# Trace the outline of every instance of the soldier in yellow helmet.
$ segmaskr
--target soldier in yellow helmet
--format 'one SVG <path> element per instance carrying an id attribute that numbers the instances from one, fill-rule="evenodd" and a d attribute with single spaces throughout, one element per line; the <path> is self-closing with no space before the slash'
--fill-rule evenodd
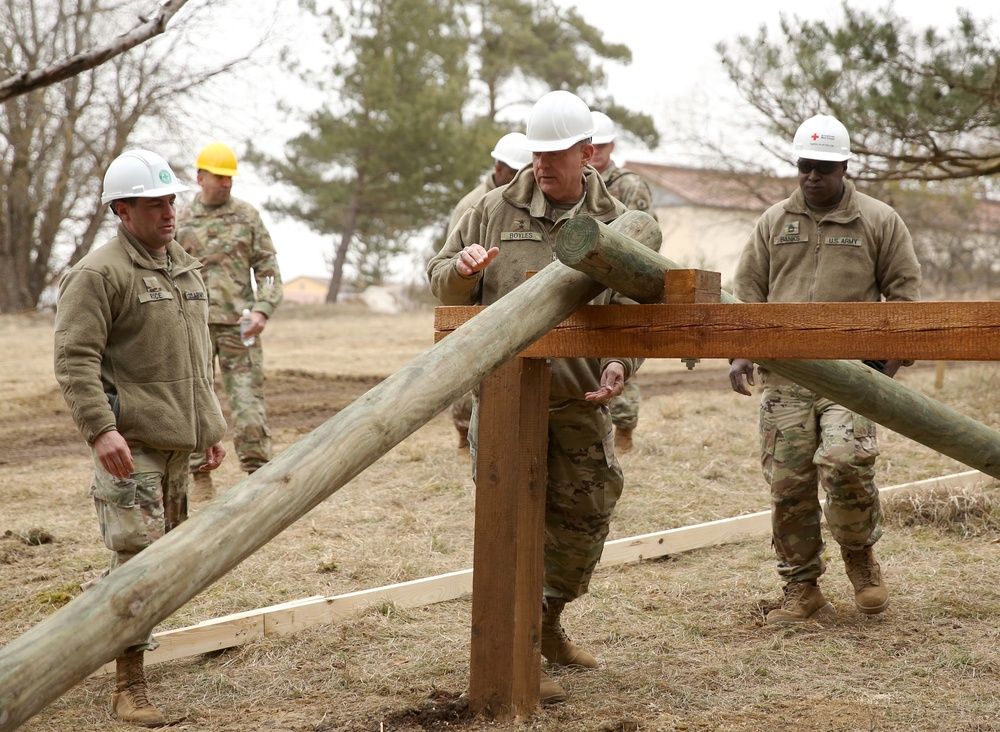
<path id="1" fill-rule="evenodd" d="M 235 448 L 242 470 L 252 473 L 272 458 L 272 441 L 266 418 L 263 360 L 261 337 L 269 318 L 282 300 L 283 290 L 275 249 L 270 236 L 257 210 L 250 204 L 231 195 L 233 179 L 238 174 L 236 153 L 225 143 L 213 142 L 200 151 L 196 160 L 197 178 L 201 191 L 178 217 L 178 241 L 186 251 L 200 260 L 209 300 L 209 323 L 214 355 L 218 362 L 229 403 Z M 194 482 L 192 501 L 206 500 L 214 496 L 210 473 L 201 470 L 201 457 L 193 454 L 191 465 Z M 246 326 L 241 334 L 243 311 L 248 311 Z"/>

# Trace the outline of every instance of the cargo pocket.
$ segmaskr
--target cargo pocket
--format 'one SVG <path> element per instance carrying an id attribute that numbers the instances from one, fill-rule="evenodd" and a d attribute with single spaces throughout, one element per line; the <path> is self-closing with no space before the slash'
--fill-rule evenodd
<path id="1" fill-rule="evenodd" d="M 872 465 L 880 453 L 877 443 L 875 423 L 861 414 L 853 413 L 854 453 L 854 459 L 857 465 Z"/>
<path id="2" fill-rule="evenodd" d="M 91 496 L 114 506 L 122 508 L 131 508 L 135 506 L 137 489 L 136 481 L 132 478 L 120 479 L 102 471 L 95 477 L 90 490 Z"/>
<path id="3" fill-rule="evenodd" d="M 774 467 L 774 456 L 777 442 L 778 428 L 772 424 L 767 424 L 762 421 L 760 429 L 760 437 L 761 465 L 764 477 L 769 486 L 772 484 L 772 479 Z"/>

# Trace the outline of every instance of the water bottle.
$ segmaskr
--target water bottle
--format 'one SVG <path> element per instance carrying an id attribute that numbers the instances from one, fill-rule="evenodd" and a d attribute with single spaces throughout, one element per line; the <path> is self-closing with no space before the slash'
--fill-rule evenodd
<path id="1" fill-rule="evenodd" d="M 255 342 L 255 336 L 246 334 L 252 323 L 250 315 L 251 311 L 248 309 L 243 309 L 240 324 L 240 333 L 243 345 L 247 347 L 253 346 Z"/>

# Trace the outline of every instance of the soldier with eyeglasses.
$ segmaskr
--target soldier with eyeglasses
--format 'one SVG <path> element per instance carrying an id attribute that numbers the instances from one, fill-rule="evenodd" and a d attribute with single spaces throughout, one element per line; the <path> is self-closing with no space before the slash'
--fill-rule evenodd
<path id="1" fill-rule="evenodd" d="M 773 545 L 776 551 L 778 574 L 785 583 L 782 603 L 765 616 L 768 625 L 787 625 L 821 618 L 836 612 L 817 584 L 825 569 L 821 520 L 825 513 L 828 530 L 839 545 L 859 613 L 879 614 L 889 606 L 888 592 L 872 547 L 882 535 L 882 515 L 874 475 L 878 449 L 875 426 L 870 420 L 758 366 L 761 387 L 760 432 L 762 469 L 771 491 Z M 770 207 L 758 221 L 740 256 L 733 293 L 743 302 L 865 302 L 918 300 L 921 275 L 910 234 L 899 214 L 888 205 L 858 191 L 847 176 L 851 142 L 846 127 L 834 117 L 819 114 L 801 124 L 792 143 L 797 159 L 799 187 L 789 198 Z M 748 396 L 754 383 L 754 364 L 745 358 L 734 359 L 728 374 L 733 390 Z M 889 360 L 867 363 L 891 378 L 904 362 Z M 820 485 L 826 496 L 821 509 L 818 491 Z"/>

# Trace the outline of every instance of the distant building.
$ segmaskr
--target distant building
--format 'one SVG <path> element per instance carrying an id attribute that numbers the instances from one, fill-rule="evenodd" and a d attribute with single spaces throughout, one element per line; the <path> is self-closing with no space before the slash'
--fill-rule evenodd
<path id="1" fill-rule="evenodd" d="M 301 276 L 283 283 L 284 301 L 302 304 L 308 304 L 325 303 L 330 284 L 330 278 L 319 278 L 307 276 Z"/>
<path id="2" fill-rule="evenodd" d="M 680 266 L 720 272 L 724 288 L 731 283 L 742 248 L 760 215 L 771 205 L 787 197 L 798 185 L 797 178 L 777 178 L 731 171 L 700 169 L 629 161 L 623 165 L 642 176 L 650 186 L 653 203 L 663 234 L 660 254 Z"/>

